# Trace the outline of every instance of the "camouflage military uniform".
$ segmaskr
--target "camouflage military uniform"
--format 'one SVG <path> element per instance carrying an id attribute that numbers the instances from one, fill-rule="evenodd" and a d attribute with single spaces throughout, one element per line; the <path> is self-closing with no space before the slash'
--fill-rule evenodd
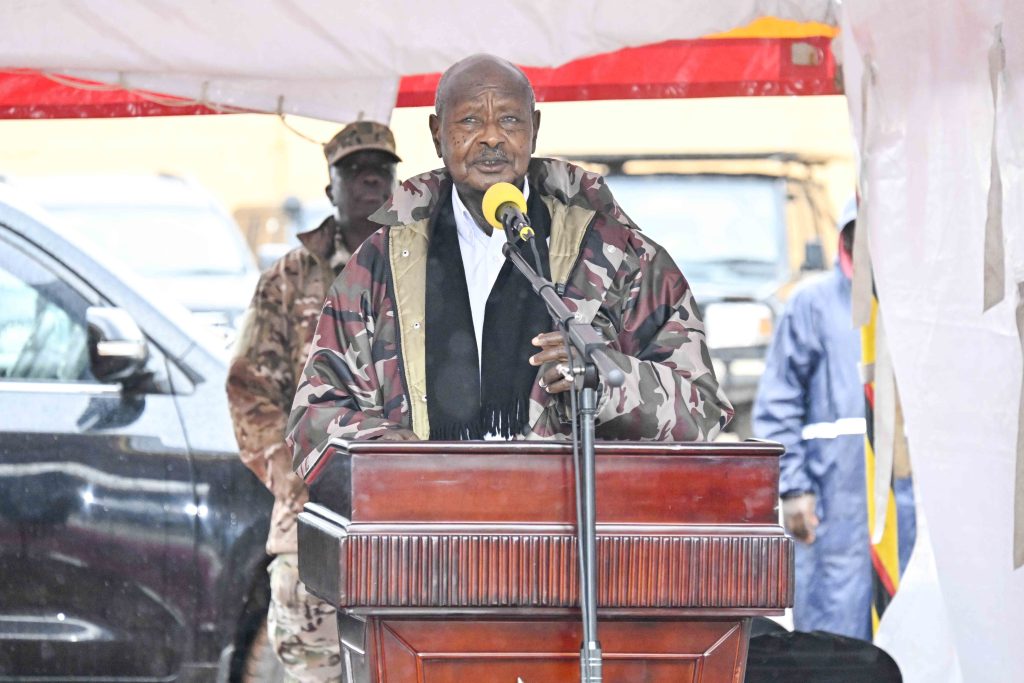
<path id="1" fill-rule="evenodd" d="M 619 208 L 601 177 L 559 160 L 532 159 L 528 174 L 531 190 L 539 192 L 551 215 L 549 254 L 552 277 L 568 306 L 582 320 L 594 323 L 610 341 L 610 355 L 628 377 L 624 387 L 603 390 L 598 408 L 598 437 L 608 439 L 697 440 L 713 438 L 734 414 L 714 375 L 698 308 L 686 281 L 664 249 L 647 239 Z M 429 216 L 447 172 L 439 170 L 405 181 L 390 203 L 372 217 L 388 226 L 365 241 L 329 292 L 288 423 L 296 470 L 304 474 L 331 437 L 372 438 L 391 428 L 408 428 L 424 439 L 429 435 L 424 344 L 425 280 Z M 530 424 L 522 438 L 562 438 L 569 432 L 561 402 L 536 385 L 531 393 Z"/>
<path id="2" fill-rule="evenodd" d="M 308 498 L 303 482 L 291 470 L 291 453 L 284 440 L 287 413 L 313 337 L 313 333 L 328 288 L 350 257 L 333 218 L 328 219 L 317 229 L 299 236 L 304 245 L 288 253 L 262 275 L 236 344 L 227 383 L 230 408 L 243 462 L 276 494 L 266 551 L 277 556 L 270 566 L 272 603 L 268 617 L 271 640 L 291 679 L 317 681 L 340 680 L 340 659 L 335 609 L 307 592 L 298 578 L 296 516 Z"/>

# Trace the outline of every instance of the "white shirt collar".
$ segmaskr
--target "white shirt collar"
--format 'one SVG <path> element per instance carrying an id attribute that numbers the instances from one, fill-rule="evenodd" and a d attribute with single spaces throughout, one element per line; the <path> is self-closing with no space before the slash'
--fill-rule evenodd
<path id="1" fill-rule="evenodd" d="M 457 189 L 453 187 L 452 192 L 452 206 L 459 235 L 461 240 L 486 240 L 490 239 L 484 231 L 477 225 L 475 220 L 462 201 Z M 530 194 L 529 182 L 524 179 L 523 195 L 527 202 Z M 491 237 L 498 236 L 503 242 L 505 238 L 501 232 L 493 229 Z"/>

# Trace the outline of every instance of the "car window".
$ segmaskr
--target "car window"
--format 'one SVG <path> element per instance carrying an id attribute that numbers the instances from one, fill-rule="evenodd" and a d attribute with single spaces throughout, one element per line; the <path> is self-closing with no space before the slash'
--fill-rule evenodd
<path id="1" fill-rule="evenodd" d="M 6 247 L 0 251 L 0 380 L 95 381 L 89 369 L 85 315 L 88 303 L 80 294 L 50 271 L 17 249 Z"/>
<path id="2" fill-rule="evenodd" d="M 244 274 L 253 268 L 248 248 L 235 225 L 215 212 L 201 207 L 145 205 L 64 205 L 47 205 L 52 214 L 62 217 L 63 224 L 71 228 L 103 252 L 111 254 L 132 267 L 138 273 L 147 277 Z"/>

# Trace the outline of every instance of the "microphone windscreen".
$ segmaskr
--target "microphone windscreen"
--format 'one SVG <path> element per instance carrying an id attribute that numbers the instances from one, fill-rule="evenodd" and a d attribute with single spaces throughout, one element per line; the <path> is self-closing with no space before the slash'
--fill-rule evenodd
<path id="1" fill-rule="evenodd" d="M 493 227 L 500 230 L 505 229 L 498 214 L 499 207 L 507 203 L 513 203 L 524 215 L 527 211 L 527 205 L 523 193 L 511 183 L 500 182 L 493 185 L 485 192 L 482 202 L 482 210 L 485 218 Z"/>

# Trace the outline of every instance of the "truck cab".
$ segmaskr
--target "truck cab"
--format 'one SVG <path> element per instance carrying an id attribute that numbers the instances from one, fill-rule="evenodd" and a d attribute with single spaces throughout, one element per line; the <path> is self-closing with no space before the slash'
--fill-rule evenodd
<path id="1" fill-rule="evenodd" d="M 665 248 L 673 256 L 688 281 L 702 310 L 715 372 L 738 413 L 730 429 L 741 438 L 750 437 L 750 412 L 776 319 L 793 287 L 806 277 L 829 269 L 835 257 L 837 235 L 827 192 L 816 171 L 829 160 L 779 152 L 775 154 L 587 156 L 567 158 L 604 176 L 620 206 L 646 235 Z"/>

